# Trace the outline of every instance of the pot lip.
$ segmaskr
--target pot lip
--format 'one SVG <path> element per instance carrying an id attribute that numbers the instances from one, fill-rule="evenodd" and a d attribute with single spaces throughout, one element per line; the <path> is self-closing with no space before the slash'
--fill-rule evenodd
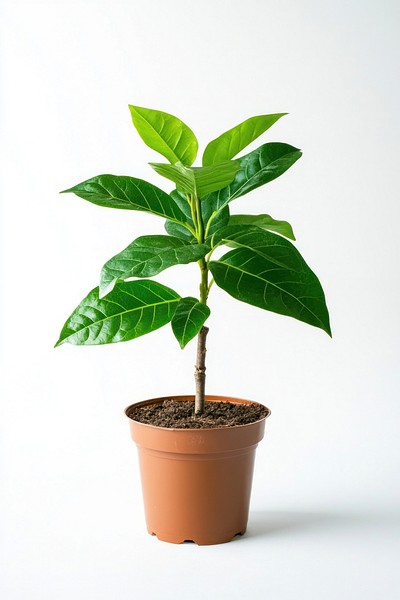
<path id="1" fill-rule="evenodd" d="M 172 399 L 179 400 L 195 398 L 193 394 L 172 394 L 170 395 L 139 401 L 129 405 L 125 408 L 124 412 L 129 421 L 145 428 L 154 429 L 171 432 L 188 432 L 231 431 L 237 429 L 252 427 L 266 420 L 271 414 L 271 410 L 267 407 L 259 402 L 235 397 L 220 395 L 206 394 L 206 398 L 213 398 L 209 401 L 225 402 L 236 401 L 237 403 L 250 404 L 257 404 L 262 406 L 267 410 L 267 414 L 262 418 L 247 424 L 239 425 L 203 428 L 178 428 L 164 427 L 141 422 L 134 419 L 128 415 L 128 411 L 135 406 L 144 405 L 153 403 L 161 402 L 167 399 Z"/>

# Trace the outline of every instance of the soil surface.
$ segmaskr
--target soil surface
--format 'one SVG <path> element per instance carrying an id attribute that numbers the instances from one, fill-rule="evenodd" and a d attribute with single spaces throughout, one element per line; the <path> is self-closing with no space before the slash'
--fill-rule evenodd
<path id="1" fill-rule="evenodd" d="M 171 399 L 172 400 L 165 400 L 161 403 L 146 406 L 136 407 L 129 412 L 128 416 L 136 421 L 161 427 L 186 429 L 191 428 L 207 428 L 228 427 L 248 424 L 258 420 L 266 416 L 268 412 L 266 408 L 259 404 L 239 404 L 227 402 L 218 402 L 210 401 L 205 403 L 205 410 L 203 414 L 198 416 L 194 414 L 194 401 L 179 401 Z"/>

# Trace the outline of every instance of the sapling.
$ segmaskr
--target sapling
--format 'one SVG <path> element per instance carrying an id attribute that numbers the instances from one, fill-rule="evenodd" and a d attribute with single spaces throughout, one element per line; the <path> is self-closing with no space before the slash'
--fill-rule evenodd
<path id="1" fill-rule="evenodd" d="M 222 134 L 207 145 L 203 154 L 201 167 L 192 166 L 197 156 L 198 143 L 193 131 L 178 118 L 165 112 L 129 105 L 133 124 L 145 144 L 165 157 L 168 163 L 149 163 L 155 171 L 175 184 L 176 188 L 170 194 L 144 180 L 129 176 L 99 175 L 66 190 L 97 205 L 110 208 L 145 211 L 164 218 L 166 235 L 141 236 L 105 263 L 101 271 L 100 282 L 80 303 L 65 323 L 56 346 L 66 342 L 78 345 L 96 345 L 130 340 L 151 332 L 170 322 L 174 334 L 182 348 L 197 335 L 195 414 L 204 412 L 205 386 L 206 322 L 210 314 L 208 297 L 213 282 L 236 299 L 263 309 L 292 317 L 321 329 L 331 335 L 329 316 L 321 283 L 290 240 L 296 240 L 289 222 L 274 219 L 268 214 L 230 214 L 230 202 L 282 175 L 301 157 L 301 150 L 285 143 L 269 142 L 238 158 L 238 154 L 287 113 L 261 115 L 250 118 Z M 197 262 L 200 270 L 199 294 L 195 297 L 181 297 L 177 292 L 149 278 L 172 266 Z M 213 257 L 215 249 L 226 245 L 230 249 L 218 259 Z"/>

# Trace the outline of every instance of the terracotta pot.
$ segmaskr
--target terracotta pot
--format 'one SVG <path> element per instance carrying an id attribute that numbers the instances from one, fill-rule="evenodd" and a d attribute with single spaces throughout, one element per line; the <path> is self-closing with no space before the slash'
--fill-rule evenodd
<path id="1" fill-rule="evenodd" d="M 172 429 L 143 424 L 130 418 L 131 435 L 138 449 L 147 527 L 150 534 L 155 535 L 161 540 L 174 543 L 180 543 L 189 540 L 201 545 L 207 545 L 228 542 L 236 535 L 245 533 L 247 525 L 255 452 L 258 442 L 263 438 L 266 418 L 270 413 L 268 408 L 268 414 L 260 420 L 246 425 L 208 429 Z M 140 406 L 163 402 L 167 399 L 182 400 L 194 400 L 193 396 L 169 396 L 137 403 L 128 407 L 125 412 L 128 417 L 133 406 Z M 206 400 L 251 404 L 248 400 L 219 396 L 207 396 Z"/>

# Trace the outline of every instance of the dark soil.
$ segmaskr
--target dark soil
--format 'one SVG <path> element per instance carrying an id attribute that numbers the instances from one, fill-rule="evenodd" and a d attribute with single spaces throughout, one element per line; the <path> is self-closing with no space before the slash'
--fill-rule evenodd
<path id="1" fill-rule="evenodd" d="M 227 402 L 206 402 L 204 414 L 197 416 L 194 413 L 194 401 L 179 401 L 171 399 L 163 401 L 162 403 L 132 408 L 128 416 L 136 421 L 161 427 L 186 429 L 191 428 L 207 428 L 228 427 L 248 424 L 256 421 L 266 416 L 268 412 L 266 408 L 259 404 L 239 404 Z"/>

